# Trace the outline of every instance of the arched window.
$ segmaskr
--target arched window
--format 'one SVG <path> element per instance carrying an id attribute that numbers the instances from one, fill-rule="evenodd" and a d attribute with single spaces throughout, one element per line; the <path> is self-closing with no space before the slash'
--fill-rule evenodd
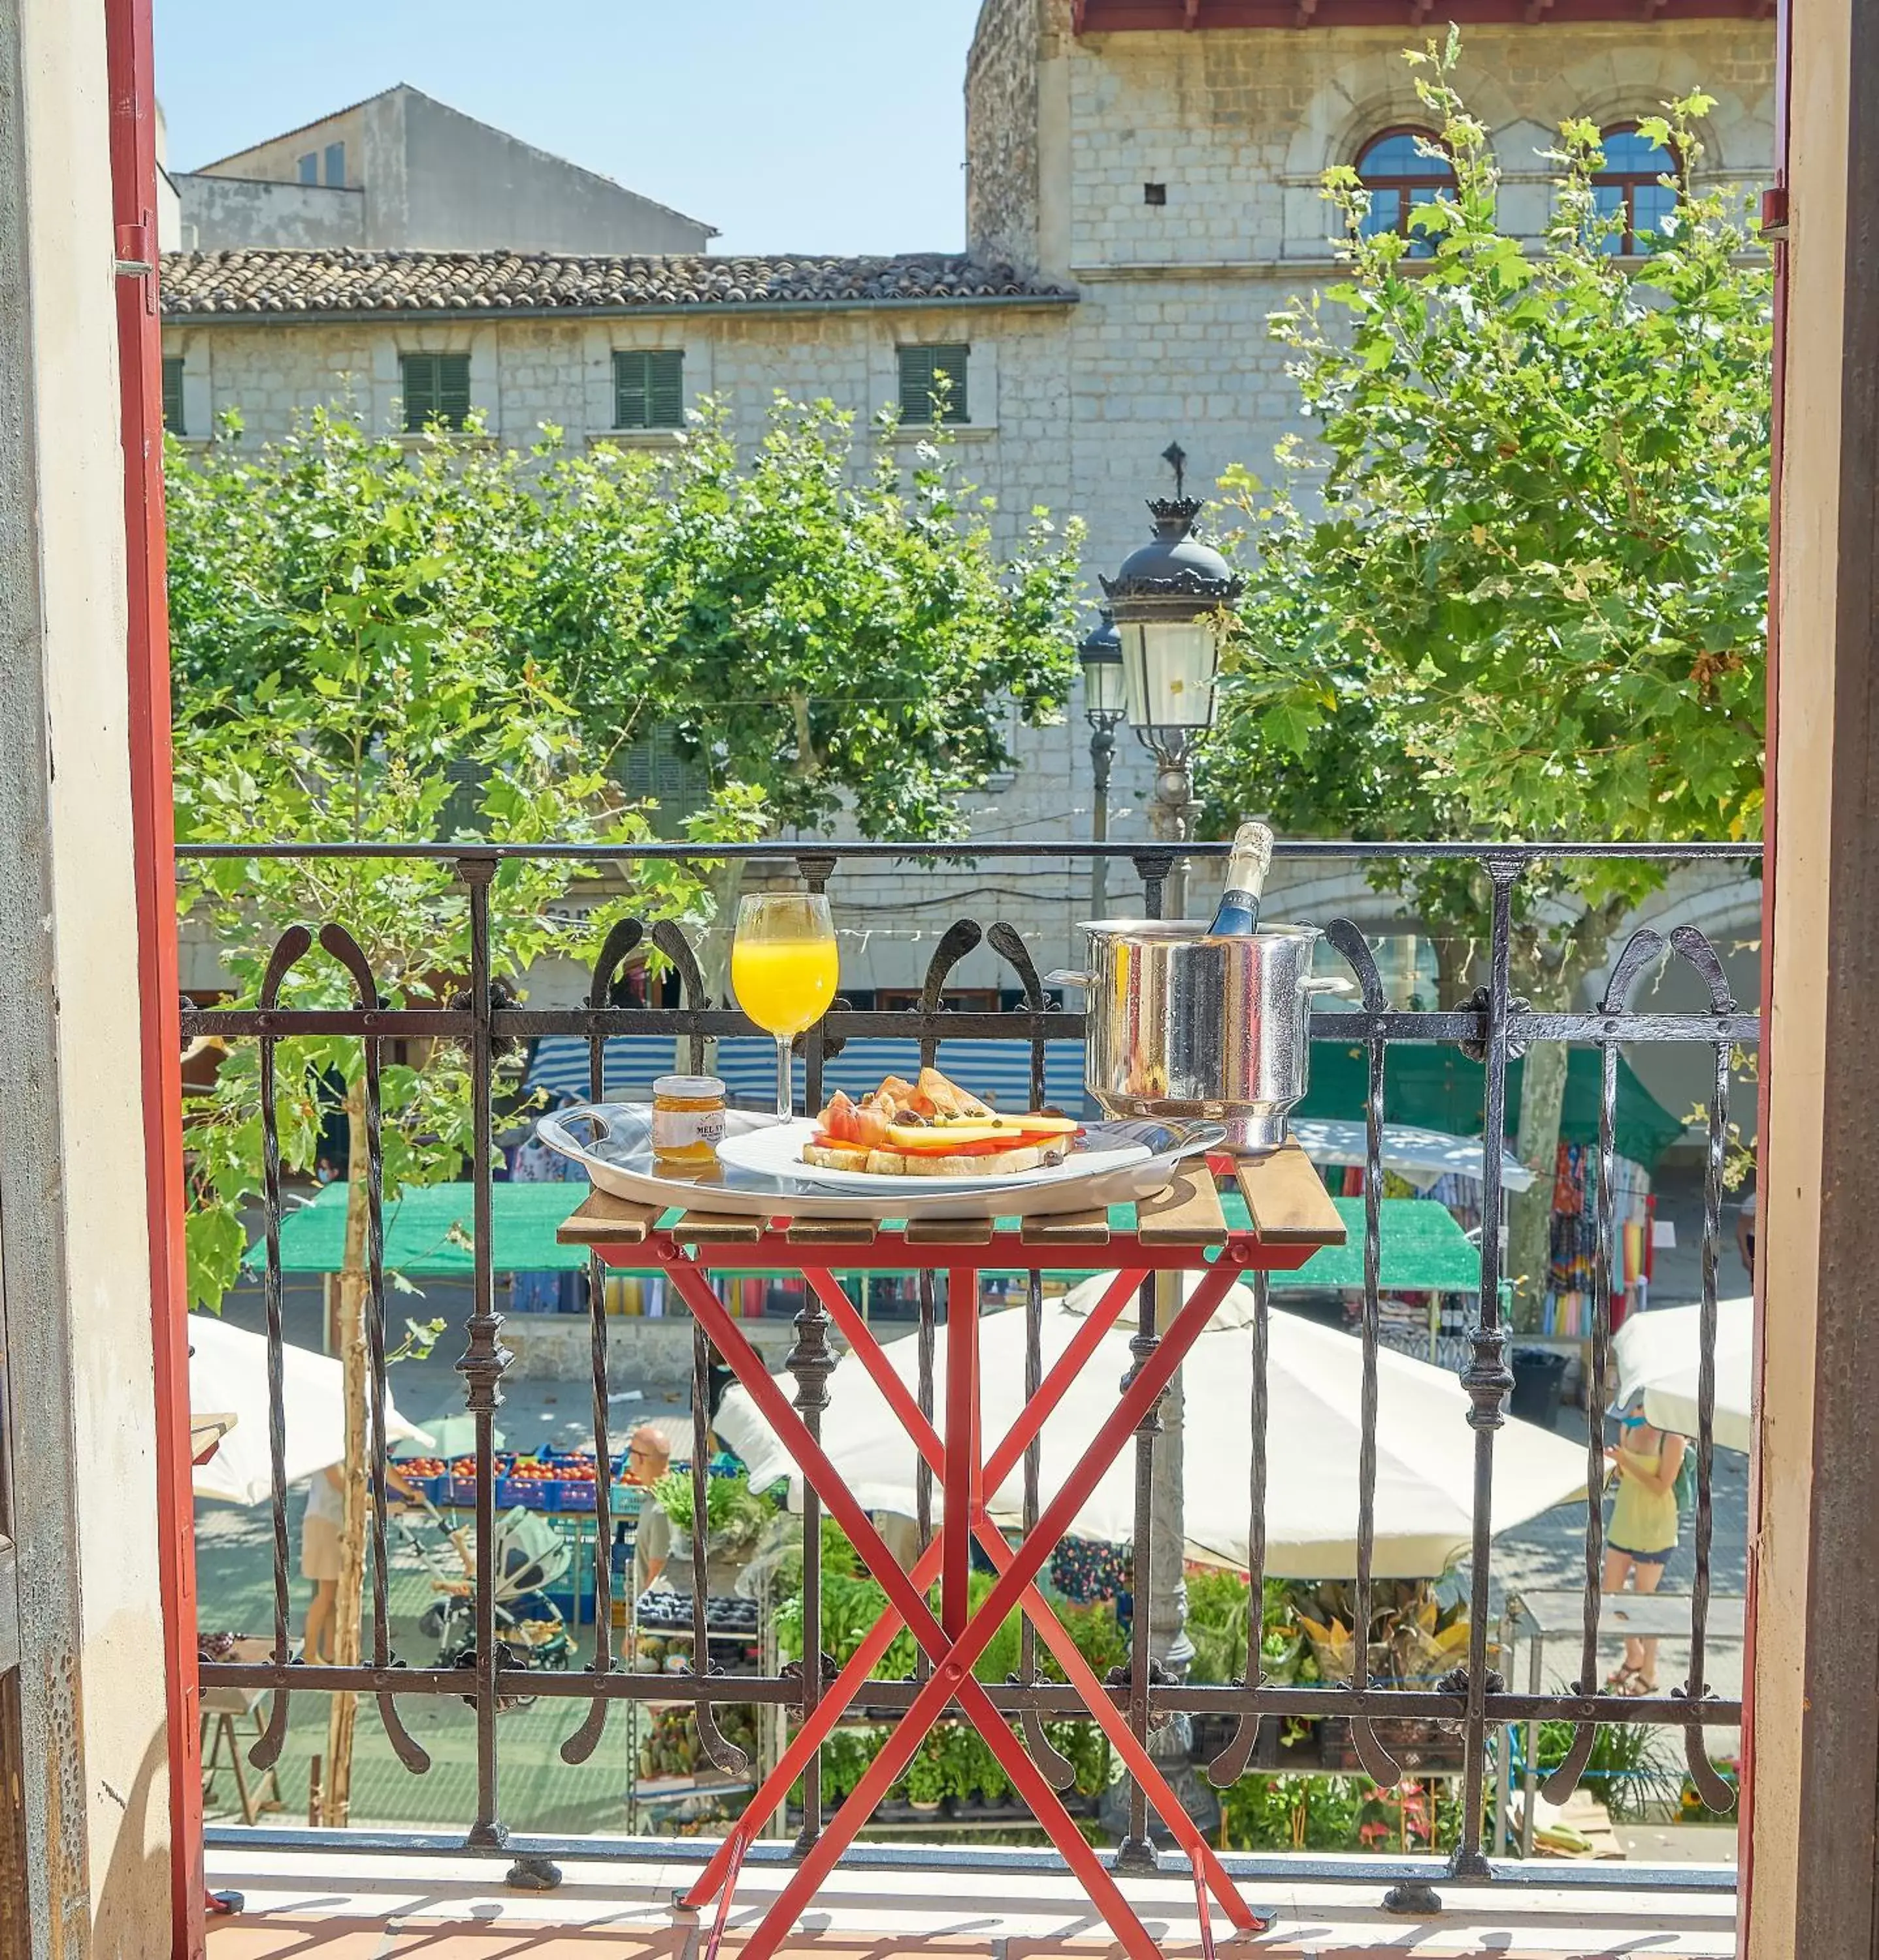
<path id="1" fill-rule="evenodd" d="M 1426 154 L 1418 145 L 1435 142 L 1432 132 L 1401 126 L 1372 137 L 1359 153 L 1355 167 L 1360 182 L 1369 194 L 1369 209 L 1359 230 L 1362 235 L 1372 236 L 1394 231 L 1410 239 L 1410 256 L 1431 256 L 1434 243 L 1428 234 L 1410 228 L 1410 215 L 1414 207 L 1433 202 L 1442 192 L 1454 188 L 1454 171 L 1445 155 Z"/>
<path id="2" fill-rule="evenodd" d="M 1641 236 L 1659 232 L 1675 208 L 1678 194 L 1658 180 L 1677 174 L 1677 161 L 1671 151 L 1642 134 L 1635 123 L 1620 123 L 1601 132 L 1604 163 L 1592 179 L 1596 207 L 1602 215 L 1623 213 L 1622 230 L 1615 228 L 1603 241 L 1604 250 L 1632 255 L 1649 249 Z"/>

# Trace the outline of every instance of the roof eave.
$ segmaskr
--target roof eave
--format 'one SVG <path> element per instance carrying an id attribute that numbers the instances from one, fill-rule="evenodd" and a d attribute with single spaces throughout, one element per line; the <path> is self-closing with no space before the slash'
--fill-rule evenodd
<path id="1" fill-rule="evenodd" d="M 781 317 L 895 311 L 998 308 L 1066 309 L 1080 303 L 1080 293 L 1061 293 L 782 301 L 704 301 L 643 306 L 593 304 L 548 306 L 433 307 L 399 307 L 313 310 L 162 310 L 164 325 L 195 325 L 358 324 L 389 320 L 421 321 L 672 318 L 706 317 Z"/>

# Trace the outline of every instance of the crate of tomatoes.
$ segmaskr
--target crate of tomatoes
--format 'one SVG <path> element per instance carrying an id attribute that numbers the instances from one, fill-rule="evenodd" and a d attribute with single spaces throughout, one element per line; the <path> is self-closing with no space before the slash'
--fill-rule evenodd
<path id="1" fill-rule="evenodd" d="M 543 1451 L 536 1456 L 518 1458 L 510 1474 L 518 1493 L 516 1501 L 545 1512 L 591 1512 L 596 1508 L 596 1460 L 591 1453 Z"/>
<path id="2" fill-rule="evenodd" d="M 466 1454 L 450 1461 L 447 1475 L 440 1480 L 444 1489 L 433 1500 L 459 1507 L 474 1507 L 477 1497 L 477 1465 L 475 1454 Z M 514 1460 L 512 1452 L 494 1452 L 492 1460 L 495 1480 L 494 1501 L 499 1507 L 520 1499 L 506 1498 L 503 1490 Z"/>
<path id="3" fill-rule="evenodd" d="M 450 1476 L 447 1465 L 440 1459 L 431 1456 L 395 1459 L 396 1467 L 405 1480 L 434 1505 L 447 1502 Z"/>

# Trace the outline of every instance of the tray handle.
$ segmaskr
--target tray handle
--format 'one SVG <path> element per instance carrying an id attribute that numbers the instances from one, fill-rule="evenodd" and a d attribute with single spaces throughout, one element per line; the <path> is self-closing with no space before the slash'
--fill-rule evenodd
<path id="1" fill-rule="evenodd" d="M 584 1149 L 590 1149 L 593 1144 L 610 1138 L 612 1130 L 612 1120 L 594 1108 L 574 1111 L 548 1118 L 539 1126 L 542 1131 L 556 1130 L 568 1141 Z M 582 1126 L 586 1133 L 584 1138 L 576 1125 Z"/>

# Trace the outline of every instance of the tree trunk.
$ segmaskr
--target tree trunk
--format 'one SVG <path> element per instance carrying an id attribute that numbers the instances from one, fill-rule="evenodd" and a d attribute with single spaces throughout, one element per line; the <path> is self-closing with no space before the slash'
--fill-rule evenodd
<path id="1" fill-rule="evenodd" d="M 1461 1009 L 1473 990 L 1473 975 L 1479 946 L 1474 937 L 1457 931 L 1431 935 L 1437 963 L 1437 1007 L 1442 1012 Z"/>
<path id="2" fill-rule="evenodd" d="M 1527 1192 L 1513 1195 L 1510 1203 L 1509 1252 L 1505 1271 L 1515 1288 L 1515 1325 L 1521 1332 L 1536 1331 L 1548 1284 L 1553 1195 L 1568 1057 L 1565 1044 L 1535 1043 L 1525 1055 L 1515 1151 L 1521 1163 L 1534 1173 L 1534 1183 Z"/>
<path id="3" fill-rule="evenodd" d="M 1509 1252 L 1504 1271 L 1515 1287 L 1514 1326 L 1518 1332 L 1536 1332 L 1548 1287 L 1553 1201 L 1569 1050 L 1564 1043 L 1541 1042 L 1528 1048 L 1524 1065 L 1515 1150 L 1520 1161 L 1535 1175 L 1530 1190 L 1510 1198 Z M 1572 1006 L 1579 985 L 1600 959 L 1613 924 L 1610 908 L 1587 911 L 1555 956 L 1538 950 L 1515 957 L 1511 977 L 1514 992 L 1528 997 L 1537 1010 L 1565 1011 Z"/>
<path id="4" fill-rule="evenodd" d="M 347 1214 L 342 1265 L 339 1279 L 339 1341 L 345 1411 L 344 1515 L 340 1537 L 340 1564 L 331 1637 L 335 1664 L 355 1666 L 361 1659 L 361 1624 L 368 1493 L 367 1405 L 367 1357 L 364 1319 L 368 1164 L 363 1082 L 349 1090 L 345 1105 L 349 1132 Z M 344 1828 L 349 1821 L 350 1781 L 358 1698 L 350 1693 L 334 1694 L 331 1704 L 321 1821 L 326 1826 Z"/>

